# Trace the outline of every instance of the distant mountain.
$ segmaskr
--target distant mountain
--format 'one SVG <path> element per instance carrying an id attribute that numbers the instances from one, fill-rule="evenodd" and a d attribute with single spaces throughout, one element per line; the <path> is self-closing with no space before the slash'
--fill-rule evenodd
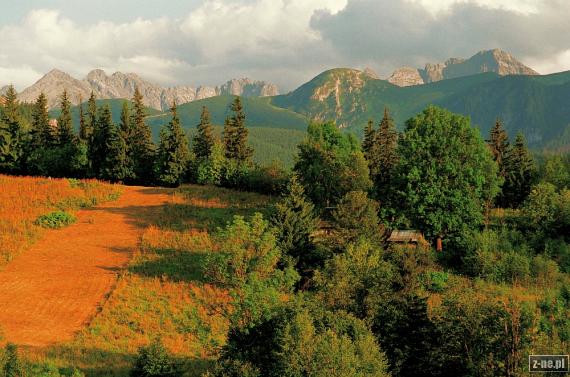
<path id="1" fill-rule="evenodd" d="M 278 94 L 278 88 L 273 84 L 262 81 L 256 81 L 246 78 L 230 80 L 218 87 L 202 87 L 194 88 L 187 86 L 179 86 L 166 88 L 150 82 L 133 73 L 126 73 L 116 72 L 109 76 L 102 70 L 98 69 L 89 72 L 86 78 L 82 80 L 75 79 L 68 74 L 59 70 L 55 69 L 45 75 L 33 85 L 27 88 L 19 94 L 19 99 L 23 102 L 31 103 L 35 101 L 41 92 L 45 93 L 48 99 L 48 107 L 51 109 L 59 106 L 59 98 L 63 90 L 67 90 L 72 104 L 78 104 L 87 99 L 92 90 L 99 99 L 126 98 L 132 98 L 134 90 L 137 85 L 143 96 L 145 105 L 158 110 L 167 110 L 174 101 L 179 104 L 210 97 L 229 94 L 244 96 L 273 96 Z"/>
<path id="2" fill-rule="evenodd" d="M 510 54 L 499 49 L 494 49 L 479 52 L 468 59 L 456 58 L 450 58 L 446 62 L 433 64 L 429 63 L 422 69 L 406 67 L 397 69 L 388 79 L 389 82 L 398 86 L 406 86 L 417 85 L 482 73 L 493 72 L 502 76 L 509 75 L 538 75 L 538 73 L 520 62 Z"/>
<path id="3" fill-rule="evenodd" d="M 519 132 L 523 132 L 532 147 L 553 145 L 562 150 L 570 141 L 570 107 L 567 102 L 570 97 L 570 71 L 547 76 L 525 75 L 502 76 L 498 73 L 490 72 L 442 80 L 421 85 L 400 87 L 383 80 L 375 79 L 361 71 L 341 68 L 325 71 L 289 94 L 272 97 L 272 104 L 301 114 L 310 119 L 324 120 L 334 120 L 339 127 L 348 129 L 360 134 L 369 119 L 379 121 L 385 106 L 389 108 L 399 128 L 403 128 L 405 121 L 429 105 L 434 104 L 471 117 L 473 124 L 479 127 L 485 137 L 496 118 L 502 119 L 509 134 L 513 137 Z M 568 140 L 563 146 L 560 140 Z"/>

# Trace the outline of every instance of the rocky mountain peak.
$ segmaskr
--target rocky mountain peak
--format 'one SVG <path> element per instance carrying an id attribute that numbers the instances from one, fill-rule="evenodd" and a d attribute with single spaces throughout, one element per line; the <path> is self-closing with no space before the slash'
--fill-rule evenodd
<path id="1" fill-rule="evenodd" d="M 388 80 L 392 83 L 399 86 L 407 86 L 434 82 L 442 80 L 488 72 L 494 72 L 500 75 L 537 75 L 538 73 L 532 69 L 526 66 L 515 58 L 510 54 L 500 49 L 486 50 L 480 51 L 468 59 L 458 58 L 449 58 L 443 63 L 427 63 L 423 69 L 417 69 L 406 67 L 397 69 Z M 419 75 L 422 82 L 416 77 Z M 413 70 L 417 71 L 417 75 L 414 71 Z"/>
<path id="2" fill-rule="evenodd" d="M 72 104 L 78 104 L 89 97 L 92 91 L 99 99 L 120 98 L 133 98 L 135 87 L 139 88 L 145 105 L 160 110 L 168 110 L 173 102 L 180 104 L 223 94 L 246 96 L 271 96 L 279 94 L 277 87 L 273 84 L 262 81 L 256 81 L 249 78 L 233 79 L 218 87 L 201 86 L 196 89 L 188 86 L 164 87 L 148 81 L 134 73 L 115 72 L 109 76 L 103 69 L 95 69 L 89 72 L 83 80 L 79 80 L 62 71 L 55 69 L 46 74 L 34 84 L 20 93 L 18 98 L 23 102 L 33 103 L 42 91 L 48 97 L 48 108 L 58 107 L 62 90 L 67 90 Z"/>

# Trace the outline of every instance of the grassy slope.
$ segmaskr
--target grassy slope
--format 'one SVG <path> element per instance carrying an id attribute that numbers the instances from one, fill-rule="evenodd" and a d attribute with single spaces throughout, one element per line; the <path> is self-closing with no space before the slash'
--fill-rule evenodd
<path id="1" fill-rule="evenodd" d="M 79 333 L 74 341 L 40 350 L 32 348 L 27 355 L 30 360 L 55 363 L 60 368 L 76 366 L 89 376 L 101 376 L 106 375 L 127 376 L 139 346 L 147 344 L 158 336 L 172 353 L 185 360 L 188 369 L 193 371 L 189 376 L 199 376 L 225 342 L 228 326 L 228 320 L 225 314 L 229 308 L 227 292 L 221 288 L 205 283 L 202 274 L 202 266 L 207 254 L 216 251 L 216 242 L 213 234 L 218 227 L 222 227 L 236 215 L 249 216 L 256 212 L 265 212 L 272 198 L 261 195 L 205 186 L 186 186 L 175 190 L 160 189 L 171 193 L 170 199 L 159 216 L 153 217 L 143 233 L 140 250 L 136 252 L 126 271 L 120 277 L 116 287 L 101 311 L 88 326 Z"/>

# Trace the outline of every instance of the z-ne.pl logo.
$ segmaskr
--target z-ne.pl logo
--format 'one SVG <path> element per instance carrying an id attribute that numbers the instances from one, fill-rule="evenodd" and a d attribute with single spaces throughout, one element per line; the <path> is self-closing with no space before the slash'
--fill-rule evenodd
<path id="1" fill-rule="evenodd" d="M 570 371 L 569 362 L 569 355 L 529 355 L 529 372 L 555 372 L 562 373 Z"/>

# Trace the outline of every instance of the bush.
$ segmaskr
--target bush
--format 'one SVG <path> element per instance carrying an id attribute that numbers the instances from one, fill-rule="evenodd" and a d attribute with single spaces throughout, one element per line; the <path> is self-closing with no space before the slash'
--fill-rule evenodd
<path id="1" fill-rule="evenodd" d="M 280 163 L 274 162 L 267 166 L 255 166 L 255 168 L 250 171 L 247 177 L 247 190 L 257 192 L 263 194 L 281 194 L 284 190 L 287 184 L 289 178 L 287 172 L 282 167 Z"/>
<path id="2" fill-rule="evenodd" d="M 425 274 L 426 280 L 426 288 L 433 292 L 443 292 L 447 285 L 448 280 L 449 276 L 448 273 L 440 271 L 430 271 Z"/>
<path id="3" fill-rule="evenodd" d="M 133 377 L 149 377 L 153 376 L 160 377 L 173 377 L 181 374 L 179 371 L 177 366 L 170 356 L 165 348 L 159 340 L 155 340 L 149 346 L 140 348 L 134 367 L 130 374 Z"/>
<path id="4" fill-rule="evenodd" d="M 56 211 L 40 216 L 35 222 L 35 224 L 44 227 L 44 228 L 57 229 L 61 228 L 74 223 L 77 220 L 75 216 L 64 211 Z"/>

